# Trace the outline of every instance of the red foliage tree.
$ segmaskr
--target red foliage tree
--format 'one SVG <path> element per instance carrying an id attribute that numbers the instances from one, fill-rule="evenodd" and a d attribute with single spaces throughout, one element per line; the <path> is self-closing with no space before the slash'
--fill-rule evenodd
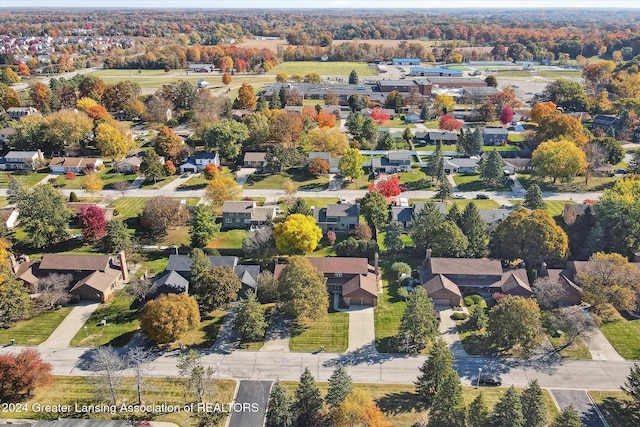
<path id="1" fill-rule="evenodd" d="M 444 115 L 440 117 L 439 124 L 440 129 L 452 131 L 461 129 L 463 125 L 462 121 L 455 119 L 455 117 L 451 115 Z"/>
<path id="2" fill-rule="evenodd" d="M 397 176 L 393 176 L 386 180 L 381 180 L 375 184 L 369 184 L 369 191 L 377 192 L 388 198 L 390 197 L 394 197 L 400 194 L 401 192 L 399 184 L 399 179 Z"/>
<path id="3" fill-rule="evenodd" d="M 96 205 L 83 205 L 78 216 L 80 226 L 85 240 L 88 241 L 95 241 L 100 239 L 105 236 L 107 223 L 102 209 Z"/>
<path id="4" fill-rule="evenodd" d="M 75 172 L 73 171 L 69 171 L 65 173 L 65 179 L 70 180 L 74 180 L 77 176 Z"/>
<path id="5" fill-rule="evenodd" d="M 177 169 L 176 168 L 173 162 L 174 161 L 169 160 L 167 161 L 166 161 L 164 165 L 165 171 L 167 175 L 173 175 L 175 174 Z"/>
<path id="6" fill-rule="evenodd" d="M 513 120 L 514 112 L 510 106 L 506 105 L 505 105 L 502 110 L 501 114 L 500 115 L 500 120 L 503 125 L 505 125 L 509 123 Z"/>
<path id="7" fill-rule="evenodd" d="M 31 394 L 36 387 L 49 385 L 53 380 L 52 372 L 52 366 L 41 359 L 39 352 L 30 348 L 22 350 L 19 354 L 4 354 L 0 355 L 0 397 L 5 399 L 24 394 Z"/>
<path id="8" fill-rule="evenodd" d="M 374 108 L 371 113 L 371 116 L 375 122 L 376 121 L 379 125 L 389 120 L 390 116 L 390 115 L 386 113 L 380 108 Z"/>
<path id="9" fill-rule="evenodd" d="M 316 157 L 309 163 L 308 168 L 309 172 L 314 175 L 319 175 L 326 174 L 330 167 L 329 163 L 326 160 Z"/>

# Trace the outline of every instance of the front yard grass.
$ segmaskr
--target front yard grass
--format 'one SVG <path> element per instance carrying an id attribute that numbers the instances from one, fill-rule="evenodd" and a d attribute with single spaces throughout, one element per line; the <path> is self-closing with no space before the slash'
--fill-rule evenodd
<path id="1" fill-rule="evenodd" d="M 510 191 L 510 187 L 502 180 L 499 181 L 497 187 L 489 187 L 484 183 L 479 174 L 454 174 L 453 178 L 459 191 Z"/>
<path id="2" fill-rule="evenodd" d="M 51 412 L 33 412 L 33 404 L 57 406 L 58 405 L 70 406 L 73 412 L 75 404 L 82 405 L 109 404 L 108 401 L 96 400 L 96 385 L 92 378 L 88 377 L 68 376 L 55 376 L 53 384 L 46 387 L 38 387 L 35 392 L 26 402 L 27 411 L 3 413 L 3 418 L 24 419 L 57 419 L 58 414 Z M 187 403 L 183 386 L 180 382 L 173 378 L 145 378 L 147 386 L 143 396 L 146 402 L 164 403 L 168 405 L 183 405 Z M 133 413 L 126 417 L 135 420 L 145 420 L 173 422 L 182 427 L 198 424 L 192 414 L 181 411 L 170 413 Z M 236 384 L 235 380 L 216 380 L 217 391 L 212 398 L 212 402 L 232 402 Z M 128 404 L 137 404 L 137 398 L 134 378 L 126 377 L 123 381 L 118 393 L 119 399 L 126 399 Z M 123 419 L 124 413 L 111 414 L 103 412 L 87 414 L 89 419 Z"/>
<path id="3" fill-rule="evenodd" d="M 600 328 L 603 333 L 618 353 L 627 360 L 636 360 L 640 359 L 640 341 L 638 338 L 640 335 L 640 319 L 620 317 L 620 319 L 610 322 L 602 324 Z"/>
<path id="4" fill-rule="evenodd" d="M 450 209 L 453 204 L 457 204 L 461 211 L 470 203 L 475 203 L 477 208 L 482 210 L 495 209 L 500 208 L 500 206 L 495 200 L 487 199 L 480 199 L 482 200 L 474 199 L 452 199 L 447 201 L 447 209 Z M 429 202 L 433 203 L 440 202 L 440 199 L 413 198 L 408 201 L 410 205 L 416 202 Z"/>
<path id="5" fill-rule="evenodd" d="M 329 180 L 328 176 L 315 176 L 309 173 L 306 168 L 290 168 L 279 173 L 271 174 L 261 174 L 255 173 L 249 176 L 243 188 L 252 189 L 282 189 L 286 180 L 289 179 L 297 185 L 299 190 L 323 190 L 327 187 Z"/>
<path id="6" fill-rule="evenodd" d="M 144 181 L 141 187 L 143 189 L 157 189 L 161 188 L 177 179 L 180 176 L 176 175 L 169 175 L 171 176 L 166 176 L 161 179 L 157 180 L 156 180 L 155 184 L 153 181 Z"/>
<path id="7" fill-rule="evenodd" d="M 132 219 L 136 217 L 141 213 L 148 198 L 142 197 L 124 197 L 116 199 L 112 202 L 111 207 L 115 208 L 118 215 L 114 218 L 125 221 Z"/>
<path id="8" fill-rule="evenodd" d="M 104 185 L 103 189 L 114 189 L 114 185 L 116 182 L 125 181 L 132 182 L 137 178 L 137 174 L 128 174 L 120 173 L 111 168 L 104 168 L 96 173 L 102 180 Z M 73 179 L 68 179 L 63 175 L 58 175 L 55 180 L 55 186 L 64 189 L 81 189 L 84 181 L 84 175 L 79 175 Z"/>
<path id="9" fill-rule="evenodd" d="M 244 229 L 231 229 L 227 230 L 223 230 L 218 233 L 213 241 L 207 246 L 208 248 L 223 249 L 241 249 L 243 241 L 248 235 L 248 231 Z"/>
<path id="10" fill-rule="evenodd" d="M 320 346 L 324 346 L 324 351 L 329 352 L 344 352 L 347 348 L 348 344 L 349 324 L 349 318 L 348 313 L 340 312 L 331 312 L 321 319 L 311 321 L 307 321 L 295 326 L 292 331 L 290 342 L 290 350 L 302 352 L 316 352 L 320 350 Z"/>
<path id="11" fill-rule="evenodd" d="M 614 177 L 590 177 L 587 185 L 584 177 L 575 177 L 569 182 L 559 182 L 554 183 L 550 180 L 544 180 L 534 175 L 528 174 L 517 174 L 518 179 L 524 188 L 527 189 L 533 184 L 538 184 L 542 192 L 580 192 L 601 191 L 613 187 L 618 178 Z"/>
<path id="12" fill-rule="evenodd" d="M 6 196 L 0 196 L 0 208 L 2 208 L 8 206 L 9 203 Z"/>
<path id="13" fill-rule="evenodd" d="M 404 186 L 410 191 L 428 189 L 432 186 L 431 177 L 426 173 L 426 169 L 412 168 L 411 171 L 403 172 L 398 173 L 400 185 Z"/>
<path id="14" fill-rule="evenodd" d="M 542 310 L 542 321 L 543 327 L 548 338 L 553 347 L 562 358 L 569 359 L 587 359 L 591 361 L 592 357 L 585 342 L 579 337 L 575 339 L 573 343 L 569 344 L 564 336 L 556 337 L 553 336 L 556 331 L 552 328 L 550 323 L 552 319 L 553 313 L 548 310 Z"/>
<path id="15" fill-rule="evenodd" d="M 38 345 L 45 341 L 71 311 L 73 307 L 63 307 L 56 310 L 45 310 L 37 314 L 31 319 L 18 322 L 9 328 L 5 329 L 0 329 L 0 344 L 9 344 L 11 339 L 15 339 L 17 345 Z"/>
<path id="16" fill-rule="evenodd" d="M 562 214 L 564 209 L 565 204 L 570 203 L 577 203 L 576 201 L 568 200 L 544 200 L 546 206 L 545 210 L 552 216 L 558 216 Z M 512 199 L 510 201 L 512 205 L 522 204 L 524 199 Z"/>
<path id="17" fill-rule="evenodd" d="M 205 315 L 202 315 L 199 328 L 188 332 L 184 335 L 175 343 L 169 346 L 171 348 L 178 348 L 180 343 L 191 348 L 198 348 L 200 349 L 209 348 L 214 344 L 223 321 L 226 311 L 222 310 L 215 310 Z"/>
<path id="18" fill-rule="evenodd" d="M 43 180 L 43 179 L 50 174 L 47 172 L 18 173 L 13 172 L 0 172 L 0 188 L 8 188 L 10 177 L 12 176 L 17 179 L 27 187 L 31 187 L 36 184 Z"/>
<path id="19" fill-rule="evenodd" d="M 609 391 L 589 390 L 589 393 L 603 416 L 610 426 L 623 427 L 634 427 L 640 425 L 640 415 L 634 407 L 633 402 L 625 392 L 621 391 Z"/>
<path id="20" fill-rule="evenodd" d="M 122 289 L 116 292 L 112 301 L 101 305 L 90 317 L 85 323 L 86 331 L 83 326 L 71 341 L 71 346 L 95 346 L 110 345 L 116 347 L 121 347 L 127 344 L 134 333 L 139 327 L 139 322 L 137 316 L 138 310 L 132 307 L 135 298 L 127 294 L 125 290 Z M 107 322 L 106 326 L 100 325 L 104 318 Z"/>

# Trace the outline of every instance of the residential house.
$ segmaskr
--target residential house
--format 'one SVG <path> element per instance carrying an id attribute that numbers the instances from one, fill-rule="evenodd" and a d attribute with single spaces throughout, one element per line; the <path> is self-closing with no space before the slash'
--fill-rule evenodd
<path id="1" fill-rule="evenodd" d="M 192 260 L 190 256 L 184 255 L 173 254 L 169 256 L 169 261 L 165 270 L 153 283 L 152 288 L 152 295 L 157 296 L 163 293 L 181 293 L 188 292 L 191 278 L 191 270 Z M 260 269 L 260 265 L 240 265 L 237 257 L 233 256 L 207 256 L 211 267 L 227 266 L 231 267 L 242 283 L 241 295 L 246 294 L 247 291 L 251 289 L 255 290 Z"/>
<path id="2" fill-rule="evenodd" d="M 531 158 L 503 158 L 503 168 L 511 174 L 518 173 L 529 173 L 533 172 L 533 166 Z"/>
<path id="3" fill-rule="evenodd" d="M 579 305 L 582 300 L 582 289 L 577 283 L 575 276 L 579 270 L 580 272 L 587 266 L 588 262 L 582 261 L 571 261 L 562 269 L 557 269 L 547 268 L 547 264 L 543 262 L 538 273 L 539 277 L 546 277 L 560 284 L 564 291 L 564 295 L 558 304 L 561 306 Z"/>
<path id="4" fill-rule="evenodd" d="M 99 207 L 104 215 L 106 221 L 110 221 L 115 215 L 115 209 L 110 207 L 99 206 L 99 205 L 93 203 L 79 202 L 66 202 L 65 207 L 72 211 L 75 217 L 77 217 L 81 211 L 84 206 L 93 205 Z"/>
<path id="5" fill-rule="evenodd" d="M 256 168 L 261 170 L 265 168 L 266 164 L 266 152 L 246 152 L 244 155 L 243 166 L 249 168 Z"/>
<path id="6" fill-rule="evenodd" d="M 395 109 L 383 108 L 378 107 L 378 108 L 382 114 L 390 116 L 389 117 L 389 119 L 393 120 L 396 114 Z M 372 116 L 373 109 L 369 108 L 362 108 L 361 112 L 364 118 L 371 118 Z"/>
<path id="7" fill-rule="evenodd" d="M 409 93 L 412 89 L 417 88 L 415 82 L 411 80 L 379 80 L 376 84 L 378 91 L 382 93 L 389 93 L 393 91 L 404 93 Z"/>
<path id="8" fill-rule="evenodd" d="M 36 115 L 40 114 L 36 108 L 32 107 L 11 107 L 6 110 L 9 117 L 13 120 L 18 120 L 31 115 Z"/>
<path id="9" fill-rule="evenodd" d="M 391 220 L 400 223 L 406 232 L 411 228 L 411 223 L 414 217 L 419 211 L 423 209 L 426 204 L 425 202 L 416 202 L 409 206 L 391 206 Z M 443 218 L 446 214 L 447 207 L 445 202 L 434 202 L 435 207 L 439 210 Z"/>
<path id="10" fill-rule="evenodd" d="M 447 131 L 430 131 L 428 132 L 416 132 L 414 139 L 417 142 L 424 145 L 436 145 L 439 141 L 443 145 L 455 145 L 458 140 L 458 136 L 455 132 Z"/>
<path id="11" fill-rule="evenodd" d="M 316 158 L 319 158 L 326 161 L 329 165 L 329 169 L 328 172 L 334 174 L 340 172 L 339 165 L 340 157 L 332 157 L 330 152 L 309 152 L 308 157 L 309 155 L 309 162 Z"/>
<path id="12" fill-rule="evenodd" d="M 427 249 L 425 259 L 419 269 L 420 280 L 423 286 L 436 305 L 456 306 L 460 304 L 464 293 L 473 292 L 488 296 L 497 293 L 529 297 L 533 294 L 529 281 L 526 270 L 522 268 L 518 269 L 503 269 L 500 260 L 457 258 L 439 258 L 431 256 L 431 250 Z"/>
<path id="13" fill-rule="evenodd" d="M 445 174 L 455 174 L 459 173 L 464 174 L 475 174 L 478 164 L 478 159 L 473 157 L 471 158 L 445 158 L 444 163 Z"/>
<path id="14" fill-rule="evenodd" d="M 566 224 L 569 225 L 573 224 L 577 219 L 579 217 L 583 215 L 587 212 L 587 209 L 592 210 L 592 204 L 584 203 L 566 203 L 564 207 L 562 217 Z"/>
<path id="15" fill-rule="evenodd" d="M 411 164 L 412 156 L 409 151 L 389 151 L 386 156 L 380 157 L 375 157 L 371 159 L 371 165 L 374 172 L 396 173 L 402 171 L 411 171 Z"/>
<path id="16" fill-rule="evenodd" d="M 406 114 L 405 117 L 405 123 L 409 124 L 414 123 L 422 123 L 422 119 L 421 121 L 420 116 L 421 115 L 414 113 L 410 114 Z"/>
<path id="17" fill-rule="evenodd" d="M 250 228 L 262 226 L 277 215 L 277 206 L 257 206 L 255 201 L 225 201 L 222 207 L 222 228 Z"/>
<path id="18" fill-rule="evenodd" d="M 479 210 L 480 217 L 487 226 L 491 229 L 493 228 L 503 221 L 511 214 L 512 210 L 500 208 L 501 209 L 483 209 Z"/>
<path id="19" fill-rule="evenodd" d="M 0 170 L 30 170 L 35 171 L 44 165 L 44 158 L 41 151 L 37 150 L 38 151 L 9 151 L 5 156 L 0 158 Z"/>
<path id="20" fill-rule="evenodd" d="M 190 172 L 194 173 L 203 171 L 207 165 L 212 164 L 218 167 L 220 163 L 218 152 L 207 153 L 205 152 L 198 152 L 193 156 L 186 159 L 184 163 L 179 166 L 181 173 Z"/>
<path id="21" fill-rule="evenodd" d="M 615 137 L 617 132 L 622 124 L 619 118 L 615 116 L 609 115 L 598 114 L 593 118 L 592 123 L 592 129 L 599 129 L 603 131 L 605 135 L 611 137 Z"/>
<path id="22" fill-rule="evenodd" d="M 138 173 L 140 169 L 141 164 L 145 157 L 140 153 L 132 156 L 129 156 L 119 161 L 115 162 L 114 166 L 115 170 L 121 173 Z"/>
<path id="23" fill-rule="evenodd" d="M 124 282 L 128 281 L 129 275 L 128 268 L 124 252 L 120 252 L 115 261 L 110 255 L 44 254 L 41 261 L 33 262 L 26 260 L 18 265 L 12 258 L 12 268 L 17 278 L 29 286 L 32 292 L 37 292 L 37 286 L 40 280 L 52 274 L 70 275 L 72 285 L 69 292 L 83 300 L 104 302 L 109 300 L 114 291 Z"/>
<path id="24" fill-rule="evenodd" d="M 330 204 L 323 208 L 313 208 L 312 213 L 317 225 L 322 229 L 323 233 L 330 231 L 349 231 L 354 230 L 359 221 L 359 205 L 343 203 L 344 204 Z"/>
<path id="25" fill-rule="evenodd" d="M 495 146 L 503 145 L 507 143 L 508 137 L 508 130 L 504 128 L 492 128 L 486 127 L 482 130 L 484 141 L 484 145 Z"/>
<path id="26" fill-rule="evenodd" d="M 103 167 L 103 160 L 99 158 L 69 157 L 53 157 L 49 164 L 50 171 L 54 174 L 64 174 L 68 172 L 81 173 L 94 173 Z"/>
<path id="27" fill-rule="evenodd" d="M 3 128 L 1 129 L 0 130 L 0 143 L 5 144 L 5 145 L 9 142 L 10 138 L 14 136 L 16 133 L 16 129 L 12 128 Z"/>
<path id="28" fill-rule="evenodd" d="M 329 84 L 323 83 L 319 84 L 307 83 L 285 82 L 277 82 L 264 87 L 261 93 L 264 94 L 265 98 L 270 101 L 274 93 L 279 93 L 280 89 L 284 87 L 287 91 L 296 91 L 305 99 L 316 100 L 320 101 L 324 100 L 328 93 L 332 93 L 336 95 L 340 106 L 349 106 L 349 98 L 354 94 L 358 94 L 361 100 L 365 96 L 369 97 L 370 101 L 374 103 L 384 104 L 386 94 L 375 90 L 373 85 L 360 85 L 339 83 Z"/>
<path id="29" fill-rule="evenodd" d="M 378 284 L 377 267 L 369 265 L 368 260 L 364 258 L 336 257 L 327 257 L 323 258 L 313 257 L 308 257 L 307 259 L 315 269 L 321 273 L 327 280 L 326 284 L 328 292 L 340 295 L 347 305 L 353 305 L 376 306 L 378 299 Z M 277 279 L 286 267 L 286 264 L 276 264 L 273 276 Z"/>

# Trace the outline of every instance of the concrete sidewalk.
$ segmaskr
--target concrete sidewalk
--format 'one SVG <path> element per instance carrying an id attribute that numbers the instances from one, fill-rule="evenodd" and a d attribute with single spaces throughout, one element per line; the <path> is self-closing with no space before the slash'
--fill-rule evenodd
<path id="1" fill-rule="evenodd" d="M 615 349 L 606 338 L 599 328 L 596 328 L 587 339 L 588 345 L 588 350 L 590 351 L 591 355 L 594 360 L 609 361 L 626 361 L 623 357 L 619 355 Z"/>
<path id="2" fill-rule="evenodd" d="M 281 352 L 285 353 L 289 352 L 289 345 L 293 321 L 286 314 L 280 313 L 276 313 L 271 316 L 270 324 L 267 330 L 264 344 L 260 352 Z"/>
<path id="3" fill-rule="evenodd" d="M 97 302 L 81 301 L 72 310 L 53 332 L 46 341 L 39 345 L 42 347 L 53 347 L 57 348 L 69 346 L 72 339 L 83 327 L 85 323 L 93 313 L 101 304 Z"/>

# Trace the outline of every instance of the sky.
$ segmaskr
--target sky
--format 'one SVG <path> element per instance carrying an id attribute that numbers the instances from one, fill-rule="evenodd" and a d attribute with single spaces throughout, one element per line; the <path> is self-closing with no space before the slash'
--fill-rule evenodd
<path id="1" fill-rule="evenodd" d="M 640 8 L 639 0 L 610 0 L 606 1 L 598 0 L 540 0 L 515 2 L 510 0 L 414 0 L 324 0 L 318 3 L 312 2 L 298 2 L 290 0 L 111 0 L 107 1 L 81 0 L 0 0 L 0 8 L 49 7 L 109 7 L 118 8 L 127 7 L 150 8 L 284 8 L 303 9 L 307 3 L 312 8 L 406 8 L 461 8 L 480 7 L 503 8 L 522 8 L 533 7 L 537 8 L 556 7 L 600 7 L 613 8 L 617 7 L 632 8 Z"/>

